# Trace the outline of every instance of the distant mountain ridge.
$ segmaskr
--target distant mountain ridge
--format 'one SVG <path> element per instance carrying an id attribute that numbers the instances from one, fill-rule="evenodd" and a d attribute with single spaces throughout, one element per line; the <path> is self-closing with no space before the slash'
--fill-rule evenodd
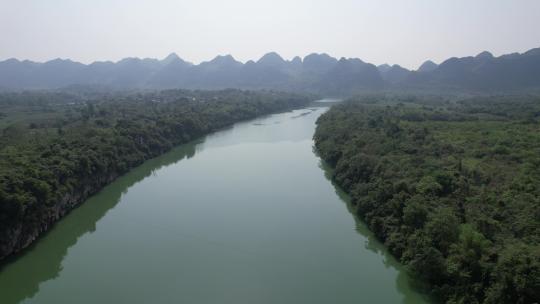
<path id="1" fill-rule="evenodd" d="M 337 59 L 326 54 L 310 54 L 303 58 L 297 57 L 287 61 L 275 52 L 267 53 L 257 61 L 239 62 L 230 55 L 223 55 L 197 65 L 183 60 L 177 54 L 172 53 L 162 60 L 149 58 L 126 58 L 116 62 L 107 61 L 91 63 L 87 65 L 69 60 L 57 59 L 42 63 L 25 60 L 10 59 L 0 62 L 0 89 L 53 89 L 76 85 L 103 86 L 124 89 L 164 89 L 168 88 L 207 89 L 237 88 L 244 89 L 270 89 L 290 91 L 299 91 L 337 95 L 348 95 L 372 90 L 429 89 L 448 89 L 464 91 L 500 91 L 536 89 L 540 88 L 540 47 L 521 54 L 517 53 L 494 57 L 490 52 L 483 52 L 473 57 L 451 58 L 438 65 L 428 60 L 415 71 L 408 70 L 398 65 L 382 65 L 376 66 L 356 58 L 345 58 Z"/>
<path id="2" fill-rule="evenodd" d="M 470 91 L 504 91 L 521 90 L 535 88 L 540 88 L 540 48 L 535 48 L 528 51 L 522 54 L 517 53 L 494 57 L 490 52 L 483 52 L 473 57 L 451 58 L 443 62 L 435 68 L 430 67 L 427 71 L 424 66 L 424 72 L 412 72 L 402 84 L 407 87 L 430 88 L 455 88 Z"/>

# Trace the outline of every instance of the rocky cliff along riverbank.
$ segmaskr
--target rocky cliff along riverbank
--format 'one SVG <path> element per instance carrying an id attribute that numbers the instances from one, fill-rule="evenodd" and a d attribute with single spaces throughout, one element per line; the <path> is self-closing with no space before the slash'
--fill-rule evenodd
<path id="1" fill-rule="evenodd" d="M 49 93 L 37 93 L 40 101 L 36 110 L 35 96 L 27 93 L 4 95 L 0 96 L 0 106 L 13 112 L 18 111 L 29 113 L 34 110 L 40 113 L 45 106 L 51 109 L 46 120 L 30 117 L 23 124 L 5 126 L 2 131 L 0 154 L 0 260 L 19 252 L 31 244 L 67 213 L 122 174 L 149 159 L 164 153 L 173 147 L 237 122 L 263 115 L 305 106 L 312 98 L 305 96 L 273 92 L 254 92 L 235 90 L 219 91 L 172 91 L 103 97 L 72 103 L 68 97 L 65 104 L 58 105 L 58 98 L 50 98 Z"/>

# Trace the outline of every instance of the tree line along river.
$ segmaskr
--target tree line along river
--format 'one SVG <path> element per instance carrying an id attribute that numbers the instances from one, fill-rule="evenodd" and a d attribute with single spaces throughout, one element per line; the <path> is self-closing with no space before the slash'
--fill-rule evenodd
<path id="1" fill-rule="evenodd" d="M 413 288 L 413 282 L 401 266 L 386 251 L 358 219 L 348 211 L 347 197 L 331 183 L 329 170 L 314 152 L 312 139 L 316 119 L 329 108 L 319 105 L 236 124 L 230 128 L 214 133 L 147 162 L 118 179 L 73 211 L 23 254 L 0 267 L 0 302 L 4 304 L 19 303 L 321 303 L 428 303 L 427 299 Z"/>

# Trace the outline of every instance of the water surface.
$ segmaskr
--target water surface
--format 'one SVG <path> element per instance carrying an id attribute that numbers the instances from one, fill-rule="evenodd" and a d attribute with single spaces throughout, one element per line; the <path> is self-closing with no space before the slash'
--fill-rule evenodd
<path id="1" fill-rule="evenodd" d="M 313 151 L 312 139 L 316 119 L 328 108 L 312 107 L 241 123 L 192 143 L 178 147 L 169 153 L 149 161 L 117 180 L 68 215 L 24 254 L 0 269 L 0 303 L 220 303 L 426 303 L 425 299 L 411 288 L 411 281 L 402 268 L 349 211 L 346 196 L 328 180 L 329 171 Z"/>

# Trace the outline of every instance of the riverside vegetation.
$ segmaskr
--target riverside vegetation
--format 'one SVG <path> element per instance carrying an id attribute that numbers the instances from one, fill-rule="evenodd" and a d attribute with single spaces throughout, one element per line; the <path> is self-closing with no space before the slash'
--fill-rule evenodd
<path id="1" fill-rule="evenodd" d="M 310 97 L 293 94 L 272 92 L 253 92 L 237 90 L 203 91 L 170 90 L 150 93 L 114 93 L 30 92 L 0 94 L 0 260 L 28 246 L 53 223 L 78 204 L 120 175 L 148 159 L 164 153 L 173 147 L 239 121 L 262 115 L 304 106 L 310 101 Z"/>
<path id="2" fill-rule="evenodd" d="M 334 169 L 333 178 L 351 197 L 356 211 L 396 257 L 400 258 L 436 297 L 447 303 L 540 303 L 540 168 L 540 97 L 479 97 L 453 101 L 440 98 L 370 96 L 354 98 L 333 108 L 319 118 L 314 140 L 319 153 Z"/>

